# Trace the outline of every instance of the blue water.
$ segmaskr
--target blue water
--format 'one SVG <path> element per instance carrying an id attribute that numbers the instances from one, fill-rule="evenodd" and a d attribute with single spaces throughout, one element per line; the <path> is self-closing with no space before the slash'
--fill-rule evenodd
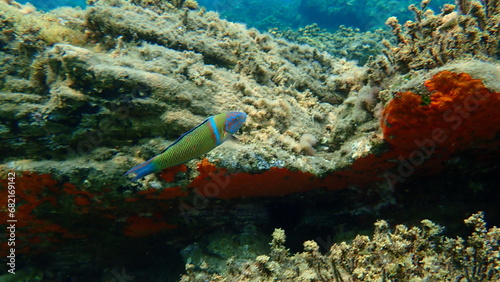
<path id="1" fill-rule="evenodd" d="M 262 31 L 266 31 L 271 28 L 277 27 L 281 29 L 292 28 L 297 28 L 316 23 L 322 28 L 330 30 L 335 30 L 341 25 L 357 28 L 361 30 L 372 30 L 383 27 L 386 19 L 391 16 L 396 16 L 402 22 L 413 19 L 413 14 L 406 8 L 411 4 L 415 4 L 418 8 L 420 1 L 404 0 L 328 0 L 199 0 L 198 3 L 209 10 L 218 12 L 224 18 L 230 21 L 243 23 L 250 27 L 256 28 Z M 48 10 L 63 6 L 86 7 L 86 0 L 33 0 L 31 1 L 18 1 L 22 3 L 30 2 L 40 10 Z M 431 2 L 429 7 L 434 10 L 436 14 L 440 12 L 439 7 L 446 3 L 452 3 L 455 1 L 436 0 Z"/>
<path id="2" fill-rule="evenodd" d="M 82 7 L 82 8 L 86 6 L 86 1 L 84 0 L 46 0 L 48 1 L 40 0 L 35 0 L 29 1 L 19 0 L 21 1 L 16 1 L 23 4 L 24 4 L 28 2 L 32 4 L 36 7 L 41 10 L 45 10 L 45 11 L 57 8 L 58 7 L 66 6 L 75 7 Z"/>

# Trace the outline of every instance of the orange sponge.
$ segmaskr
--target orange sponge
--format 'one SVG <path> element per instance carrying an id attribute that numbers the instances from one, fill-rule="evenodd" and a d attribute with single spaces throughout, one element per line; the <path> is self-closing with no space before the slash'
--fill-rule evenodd
<path id="1" fill-rule="evenodd" d="M 435 75 L 429 80 L 425 82 L 425 86 L 432 92 L 430 96 L 430 103 L 425 104 L 421 96 L 410 92 L 406 92 L 391 100 L 383 112 L 383 118 L 381 122 L 385 140 L 398 150 L 407 151 L 418 148 L 429 152 L 439 150 L 451 153 L 470 148 L 496 147 L 495 138 L 500 130 L 500 115 L 498 111 L 500 107 L 500 93 L 489 91 L 479 79 L 472 79 L 470 75 L 464 73 L 458 74 L 448 71 L 442 71 Z"/>

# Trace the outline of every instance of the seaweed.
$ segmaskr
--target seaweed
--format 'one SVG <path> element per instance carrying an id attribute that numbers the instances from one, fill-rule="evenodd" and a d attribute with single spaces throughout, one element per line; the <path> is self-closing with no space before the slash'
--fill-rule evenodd
<path id="1" fill-rule="evenodd" d="M 187 274 L 183 275 L 180 281 L 184 282 L 195 281 L 271 281 L 282 280 L 305 281 L 417 281 L 423 280 L 444 281 L 494 281 L 500 279 L 500 272 L 498 267 L 500 239 L 500 229 L 496 227 L 486 228 L 483 211 L 472 215 L 463 222 L 473 228 L 473 232 L 466 240 L 460 237 L 449 238 L 442 235 L 444 228 L 428 220 L 421 220 L 421 226 L 410 227 L 400 224 L 391 229 L 387 221 L 381 219 L 375 223 L 375 229 L 372 236 L 358 235 L 350 242 L 334 243 L 326 254 L 321 254 L 318 244 L 314 241 L 304 241 L 304 252 L 289 254 L 284 246 L 285 238 L 283 230 L 277 228 L 273 233 L 270 254 L 257 256 L 254 260 L 240 260 L 236 257 L 229 262 L 224 272 L 212 274 L 208 265 L 203 269 L 195 270 L 196 265 L 186 264 Z"/>

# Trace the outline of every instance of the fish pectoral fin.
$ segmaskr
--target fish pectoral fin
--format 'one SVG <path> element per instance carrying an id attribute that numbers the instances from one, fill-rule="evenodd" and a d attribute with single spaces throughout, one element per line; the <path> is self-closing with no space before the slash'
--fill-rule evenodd
<path id="1" fill-rule="evenodd" d="M 227 140 L 228 140 L 235 143 L 240 143 L 240 140 L 238 138 L 231 134 L 227 134 Z"/>

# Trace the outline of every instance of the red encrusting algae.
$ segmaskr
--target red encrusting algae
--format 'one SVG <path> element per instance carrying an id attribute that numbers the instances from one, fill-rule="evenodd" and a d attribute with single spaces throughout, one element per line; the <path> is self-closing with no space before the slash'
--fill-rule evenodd
<path id="1" fill-rule="evenodd" d="M 82 235 L 73 234 L 67 229 L 49 219 L 41 219 L 37 213 L 39 207 L 49 205 L 54 209 L 61 207 L 56 196 L 65 189 L 49 174 L 38 174 L 26 172 L 22 173 L 16 172 L 15 184 L 16 206 L 13 218 L 8 219 L 16 219 L 16 252 L 21 253 L 35 253 L 45 251 L 48 246 L 54 246 L 63 236 L 76 237 L 81 238 Z M 6 209 L 2 209 L 0 213 L 0 222 L 6 223 L 8 218 L 9 213 Z M 7 200 L 7 189 L 0 189 L 0 197 Z M 9 249 L 5 241 L 1 243 L 0 250 L 3 253 Z M 0 179 L 0 186 L 4 188 L 8 186 L 5 179 Z"/>
<path id="2" fill-rule="evenodd" d="M 458 74 L 443 70 L 424 83 L 431 93 L 429 105 L 423 105 L 422 96 L 409 92 L 404 92 L 389 102 L 383 113 L 383 118 L 381 122 L 385 140 L 396 150 L 410 152 L 415 149 L 434 147 L 438 151 L 446 154 L 477 147 L 492 147 L 500 130 L 500 115 L 498 111 L 500 107 L 500 93 L 489 91 L 479 79 L 472 79 L 470 75 L 464 73 Z"/>
<path id="3" fill-rule="evenodd" d="M 240 197 L 271 197 L 307 191 L 317 187 L 318 181 L 312 174 L 298 171 L 291 171 L 285 168 L 272 168 L 265 172 L 256 174 L 246 173 L 239 173 L 231 174 L 227 172 L 227 169 L 222 168 L 218 168 L 204 159 L 198 166 L 198 170 L 200 175 L 191 182 L 190 187 L 194 187 L 194 189 L 202 195 L 208 197 L 214 197 L 222 199 L 228 199 Z"/>
<path id="4" fill-rule="evenodd" d="M 384 179 L 381 174 L 384 170 L 371 167 L 370 164 L 376 163 L 380 163 L 382 168 L 392 166 L 392 164 L 388 164 L 374 155 L 371 155 L 364 158 L 358 159 L 353 167 L 348 170 L 335 172 L 323 177 L 318 177 L 308 172 L 296 171 L 290 170 L 286 168 L 271 168 L 267 171 L 260 173 L 230 173 L 224 168 L 218 168 L 205 159 L 197 165 L 200 175 L 191 182 L 190 187 L 193 187 L 197 193 L 206 197 L 213 197 L 223 199 L 228 199 L 244 197 L 275 197 L 309 191 L 316 188 L 325 188 L 329 190 L 337 190 L 344 189 L 352 185 L 365 186 L 375 181 L 379 181 Z"/>
<path id="5" fill-rule="evenodd" d="M 154 214 L 154 215 L 150 217 L 133 215 L 127 218 L 127 224 L 124 231 L 124 236 L 135 237 L 143 237 L 152 235 L 164 230 L 177 228 L 177 226 L 166 223 L 162 216 L 158 214 Z"/>
<path id="6" fill-rule="evenodd" d="M 188 189 L 181 187 L 172 187 L 159 190 L 152 188 L 137 192 L 134 196 L 111 200 L 107 195 L 111 189 L 91 193 L 84 187 L 78 188 L 70 183 L 59 183 L 48 174 L 20 173 L 16 180 L 16 234 L 19 238 L 18 253 L 43 251 L 64 239 L 88 237 L 86 232 L 69 225 L 64 227 L 67 221 L 55 222 L 49 214 L 56 209 L 69 217 L 77 215 L 99 220 L 104 224 L 113 224 L 118 226 L 125 236 L 136 237 L 150 236 L 177 227 L 167 222 L 172 220 L 170 215 L 175 215 L 175 202 L 181 197 L 189 197 L 194 193 L 207 197 L 226 199 L 245 197 L 276 197 L 289 194 L 304 192 L 319 188 L 338 190 L 353 185 L 361 187 L 400 178 L 387 179 L 387 173 L 400 168 L 401 164 L 413 165 L 412 174 L 427 174 L 439 172 L 446 166 L 446 161 L 461 151 L 469 150 L 480 157 L 491 152 L 498 155 L 500 124 L 500 93 L 488 91 L 480 80 L 473 79 L 467 74 L 456 74 L 445 70 L 424 83 L 431 93 L 427 105 L 420 95 L 409 92 L 402 93 L 391 101 L 384 110 L 381 125 L 385 139 L 391 147 L 377 155 L 373 154 L 355 160 L 349 168 L 320 177 L 307 172 L 295 171 L 284 168 L 273 168 L 260 173 L 230 173 L 226 168 L 219 168 L 205 160 L 198 164 L 199 175 L 188 185 Z M 159 177 L 168 182 L 174 181 L 178 175 L 187 171 L 187 166 L 181 165 L 161 172 Z M 4 208 L 0 212 L 0 222 L 6 222 L 8 212 Z M 8 189 L 0 189 L 0 198 L 7 198 Z M 5 241 L 0 246 L 3 255 L 8 248 Z M 1 188 L 7 187 L 6 179 L 0 179 Z"/>
<path id="7" fill-rule="evenodd" d="M 159 174 L 159 177 L 167 182 L 173 182 L 178 173 L 185 172 L 187 171 L 187 166 L 183 164 L 169 168 L 165 169 Z"/>
<path id="8" fill-rule="evenodd" d="M 378 155 L 373 154 L 355 160 L 351 167 L 345 170 L 333 172 L 322 178 L 300 171 L 291 171 L 285 168 L 272 168 L 267 171 L 255 174 L 247 173 L 229 173 L 226 169 L 218 168 L 204 159 L 198 166 L 199 176 L 193 180 L 190 186 L 203 196 L 227 199 L 242 197 L 271 197 L 308 191 L 314 188 L 325 188 L 331 190 L 345 189 L 351 184 L 362 187 L 385 181 L 394 181 L 386 176 L 388 171 L 399 169 L 401 165 L 410 166 L 405 173 L 426 174 L 438 173 L 445 168 L 446 163 L 454 154 L 467 149 L 489 149 L 498 150 L 500 143 L 497 137 L 500 131 L 500 116 L 497 111 L 500 107 L 500 93 L 491 92 L 478 80 L 465 73 L 457 74 L 447 71 L 442 71 L 424 83 L 431 93 L 429 105 L 425 105 L 421 96 L 410 92 L 399 93 L 384 109 L 381 124 L 385 140 L 392 146 L 389 150 Z"/>
<path id="9" fill-rule="evenodd" d="M 175 228 L 175 226 L 168 223 L 155 213 L 154 218 L 148 217 L 135 216 L 121 205 L 116 203 L 116 199 L 110 199 L 106 196 L 110 191 L 99 193 L 86 192 L 85 187 L 78 188 L 73 183 L 62 183 L 57 181 L 49 174 L 39 174 L 27 172 L 16 172 L 15 183 L 15 194 L 16 204 L 14 214 L 16 233 L 16 254 L 32 254 L 49 251 L 67 240 L 84 238 L 91 236 L 85 226 L 78 227 L 78 221 L 85 222 L 89 220 L 100 224 L 125 225 L 122 229 L 125 235 L 134 237 L 145 236 L 167 229 Z M 179 186 L 163 190 L 151 189 L 138 192 L 134 198 L 133 202 L 137 202 L 134 211 L 148 213 L 167 210 L 171 207 L 163 202 L 155 202 L 155 205 L 148 204 L 148 200 L 167 200 L 188 195 Z M 8 199 L 7 181 L 3 177 L 0 181 L 0 197 Z M 0 212 L 0 223 L 5 224 L 9 218 L 9 211 L 3 206 Z M 0 255 L 6 255 L 11 246 L 8 246 L 7 242 L 0 242 Z M 125 223 L 116 219 L 125 217 Z M 57 218 L 56 214 L 64 215 Z"/>

